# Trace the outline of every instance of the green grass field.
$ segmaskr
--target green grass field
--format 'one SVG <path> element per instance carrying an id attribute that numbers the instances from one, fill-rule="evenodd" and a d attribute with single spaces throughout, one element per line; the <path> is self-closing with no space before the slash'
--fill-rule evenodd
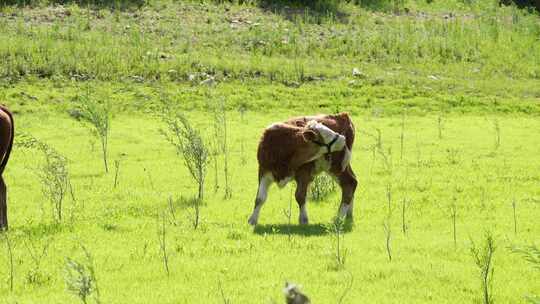
<path id="1" fill-rule="evenodd" d="M 158 1 L 55 5 L 53 1 L 7 2 L 0 9 L 0 99 L 14 111 L 18 135 L 29 134 L 66 157 L 72 192 L 65 195 L 62 222 L 55 223 L 52 206 L 44 196 L 40 175 L 45 160 L 41 152 L 17 142 L 4 176 L 7 184 L 10 231 L 0 233 L 0 303 L 76 303 L 82 300 L 68 288 L 70 260 L 85 265 L 83 273 L 94 271 L 95 284 L 86 303 L 284 303 L 282 291 L 285 281 L 297 282 L 314 303 L 483 303 L 480 271 L 471 252 L 492 235 L 495 245 L 490 291 L 494 303 L 527 303 L 527 297 L 540 294 L 540 272 L 514 249 L 540 245 L 540 20 L 537 14 L 511 7 L 500 7 L 493 1 L 364 1 L 362 5 L 323 0 L 309 7 L 257 1 L 241 4 L 215 2 L 180 2 Z M 360 182 L 355 197 L 355 220 L 337 235 L 332 228 L 340 197 L 339 189 L 321 201 L 308 200 L 309 226 L 297 225 L 298 208 L 291 194 L 293 183 L 282 189 L 272 186 L 257 227 L 247 225 L 257 189 L 256 145 L 264 127 L 292 116 L 349 111 L 357 130 L 352 165 Z M 197 186 L 174 148 L 161 133 L 167 126 L 158 118 L 160 101 L 165 96 L 174 102 L 209 143 L 214 138 L 212 106 L 221 98 L 226 101 L 232 197 L 224 200 L 224 155 L 218 155 L 218 176 L 214 170 L 214 158 L 209 164 L 199 228 L 193 229 L 194 208 L 188 201 L 197 195 Z M 109 173 L 104 172 L 100 143 L 88 126 L 74 118 L 84 96 L 111 104 L 112 116 L 109 142 Z M 215 87 L 199 83 L 209 78 L 215 79 Z M 292 203 L 291 225 L 286 213 Z M 115 160 L 119 166 L 115 188 Z M 168 257 L 168 273 L 162 256 Z"/>

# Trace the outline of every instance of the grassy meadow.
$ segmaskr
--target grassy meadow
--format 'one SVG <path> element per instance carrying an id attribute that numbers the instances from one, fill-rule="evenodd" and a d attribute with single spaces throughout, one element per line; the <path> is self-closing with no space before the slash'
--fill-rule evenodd
<path id="1" fill-rule="evenodd" d="M 519 250 L 540 245 L 540 20 L 537 13 L 491 1 L 362 1 L 358 4 L 335 1 L 293 2 L 152 1 L 80 2 L 6 0 L 0 7 L 0 100 L 14 111 L 18 138 L 4 176 L 8 187 L 9 231 L 0 233 L 0 303 L 284 303 L 282 290 L 286 280 L 298 283 L 314 303 L 484 303 L 481 268 L 477 265 L 488 237 L 492 237 L 495 248 L 488 273 L 489 303 L 531 303 L 540 293 L 539 257 L 527 260 Z M 294 183 L 282 189 L 273 186 L 255 229 L 247 224 L 257 189 L 256 147 L 262 130 L 271 123 L 297 115 L 349 111 L 357 129 L 352 164 L 360 183 L 355 196 L 355 220 L 336 230 L 333 220 L 341 197 L 338 189 L 319 200 L 308 199 L 309 226 L 298 226 L 298 210 L 292 194 Z M 222 101 L 226 110 L 228 173 L 232 196 L 225 199 L 224 153 L 217 153 L 209 160 L 199 226 L 194 229 L 196 184 L 177 151 L 162 133 L 168 128 L 160 117 L 164 99 L 185 115 L 211 148 L 224 133 L 215 135 L 215 107 Z M 65 171 L 53 171 L 70 179 L 63 201 L 61 221 L 56 218 L 57 209 L 48 201 L 42 178 L 48 163 L 43 151 L 29 144 L 28 137 L 34 138 L 65 160 Z M 109 172 L 105 172 L 99 138 L 79 116 L 84 99 L 110 106 L 111 116 L 108 156 Z"/>

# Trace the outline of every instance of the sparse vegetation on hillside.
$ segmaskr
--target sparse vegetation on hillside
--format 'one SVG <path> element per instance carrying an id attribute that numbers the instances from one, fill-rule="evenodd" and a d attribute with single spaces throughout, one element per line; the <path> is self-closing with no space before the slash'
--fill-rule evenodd
<path id="1" fill-rule="evenodd" d="M 540 183 L 540 18 L 535 11 L 502 5 L 496 0 L 315 0 L 176 1 L 165 0 L 0 0 L 0 100 L 14 112 L 18 133 L 9 166 L 3 175 L 9 188 L 10 231 L 0 233 L 0 303 L 149 303 L 283 303 L 282 282 L 301 282 L 313 303 L 499 303 L 538 302 L 540 274 L 538 267 Z M 312 183 L 308 205 L 311 223 L 303 226 L 290 223 L 297 214 L 293 185 L 270 191 L 263 222 L 252 229 L 246 222 L 257 190 L 257 143 L 264 127 L 294 115 L 349 111 L 357 132 L 351 162 L 359 183 L 355 196 L 355 221 L 333 222 L 342 193 L 325 174 Z M 85 126 L 75 120 L 89 118 L 104 136 L 93 138 Z M 107 159 L 114 160 L 114 175 L 103 172 Z M 49 198 L 54 218 L 39 208 Z M 35 140 L 25 141 L 24 133 L 47 144 L 39 149 Z M 49 169 L 35 153 L 42 150 L 49 161 Z M 108 125 L 114 114 L 114 130 L 109 134 Z M 484 243 L 479 237 L 485 231 L 491 231 Z M 73 203 L 62 204 L 66 193 Z"/>

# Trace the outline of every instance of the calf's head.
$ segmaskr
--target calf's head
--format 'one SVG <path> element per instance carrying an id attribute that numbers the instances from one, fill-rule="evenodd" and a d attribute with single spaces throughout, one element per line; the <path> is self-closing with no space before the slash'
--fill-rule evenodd
<path id="1" fill-rule="evenodd" d="M 303 132 L 303 135 L 306 140 L 314 144 L 319 146 L 321 154 L 324 154 L 338 151 L 342 151 L 346 146 L 346 141 L 344 136 L 340 134 L 335 132 L 323 124 L 318 122 L 314 120 L 312 120 L 307 123 Z"/>

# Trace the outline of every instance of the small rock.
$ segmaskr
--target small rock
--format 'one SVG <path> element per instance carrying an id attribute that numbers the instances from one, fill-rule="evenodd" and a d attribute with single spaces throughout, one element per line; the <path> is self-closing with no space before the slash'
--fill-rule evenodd
<path id="1" fill-rule="evenodd" d="M 352 72 L 352 76 L 360 78 L 364 78 L 367 76 L 364 73 L 357 68 L 353 68 Z"/>
<path id="2" fill-rule="evenodd" d="M 199 84 L 202 85 L 212 86 L 216 84 L 216 82 L 214 78 L 215 77 L 210 77 L 200 82 Z"/>
<path id="3" fill-rule="evenodd" d="M 285 288 L 283 290 L 287 304 L 309 304 L 311 303 L 309 298 L 304 294 L 300 292 L 300 287 L 295 284 L 286 282 L 285 284 Z"/>
<path id="4" fill-rule="evenodd" d="M 68 112 L 69 116 L 77 120 L 79 120 L 83 117 L 83 113 L 78 109 L 69 109 Z"/>

